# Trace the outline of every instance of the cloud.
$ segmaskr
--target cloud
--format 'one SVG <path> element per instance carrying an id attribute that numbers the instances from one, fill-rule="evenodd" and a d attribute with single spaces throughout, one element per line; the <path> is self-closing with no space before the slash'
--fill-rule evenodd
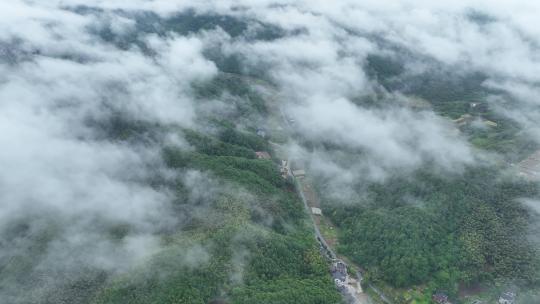
<path id="1" fill-rule="evenodd" d="M 464 139 L 456 135 L 451 124 L 428 109 L 420 111 L 406 107 L 400 92 L 387 92 L 365 69 L 367 56 L 371 54 L 390 54 L 428 59 L 458 72 L 482 72 L 487 76 L 486 87 L 508 93 L 491 99 L 500 112 L 519 122 L 540 142 L 537 112 L 540 75 L 538 4 L 531 1 L 477 0 L 441 1 L 407 0 L 329 1 L 251 0 L 231 1 L 113 0 L 14 1 L 0 3 L 0 119 L 0 241 L 10 249 L 0 251 L 0 263 L 25 252 L 36 239 L 45 240 L 48 246 L 36 261 L 35 269 L 70 269 L 81 261 L 107 271 L 123 271 L 160 247 L 158 232 L 176 225 L 180 219 L 171 217 L 173 195 L 166 190 L 150 186 L 148 180 L 157 175 L 169 176 L 155 147 L 105 139 L 98 128 L 120 115 L 139 122 L 196 127 L 198 111 L 208 112 L 231 108 L 218 100 L 210 106 L 194 103 L 190 87 L 193 82 L 204 82 L 218 74 L 217 65 L 203 55 L 210 50 L 242 55 L 244 66 L 271 80 L 279 89 L 277 97 L 283 110 L 296 119 L 294 129 L 300 142 L 308 141 L 312 146 L 300 148 L 314 172 L 336 179 L 336 184 L 348 186 L 362 178 L 380 179 L 397 170 L 412 170 L 428 162 L 450 171 L 472 163 L 477 156 Z M 286 32 L 281 37 L 264 40 L 230 36 L 220 29 L 209 29 L 183 37 L 172 32 L 146 33 L 140 30 L 136 13 L 150 12 L 164 18 L 191 8 L 196 13 L 224 14 L 277 26 Z M 192 201 L 206 201 L 214 193 L 198 187 L 209 177 L 189 171 L 183 178 L 189 188 Z M 96 223 L 116 229 L 118 223 L 131 227 L 120 243 L 109 238 L 107 229 L 99 230 Z M 183 139 L 169 133 L 164 140 L 185 147 Z M 120 47 L 103 35 L 109 30 L 114 37 L 126 38 Z M 368 97 L 389 105 L 368 106 L 360 102 Z M 92 13 L 76 13 L 83 6 L 91 9 Z M 27 227 L 18 225 L 28 219 L 32 223 Z M 338 146 L 337 150 L 324 148 L 326 144 Z M 247 254 L 239 252 L 237 263 Z"/>
<path id="2" fill-rule="evenodd" d="M 317 100 L 295 107 L 293 111 L 300 131 L 310 139 L 329 142 L 340 146 L 367 151 L 369 159 L 387 168 L 418 167 L 425 160 L 432 160 L 441 165 L 450 168 L 456 164 L 469 162 L 473 160 L 472 151 L 465 143 L 452 133 L 453 129 L 450 124 L 432 113 L 426 112 L 415 113 L 405 109 L 389 109 L 375 110 L 362 108 L 345 99 L 335 100 Z"/>
<path id="3" fill-rule="evenodd" d="M 188 127 L 194 125 L 196 106 L 190 92 L 192 82 L 208 80 L 218 73 L 215 65 L 203 57 L 203 43 L 196 37 L 182 37 L 171 34 L 164 37 L 152 35 L 141 36 L 155 56 L 150 56 L 137 46 L 121 49 L 101 39 L 93 29 L 110 26 L 116 35 L 125 35 L 133 31 L 134 21 L 126 17 L 108 13 L 81 15 L 61 7 L 59 3 L 39 3 L 23 1 L 0 4 L 0 45 L 12 55 L 8 61 L 0 60 L 0 145 L 0 164 L 3 168 L 0 178 L 0 264 L 4 273 L 0 297 L 15 303 L 34 300 L 67 283 L 82 278 L 85 268 L 109 273 L 123 272 L 143 261 L 161 247 L 161 233 L 180 225 L 172 209 L 174 195 L 166 189 L 152 185 L 149 180 L 172 178 L 161 160 L 158 142 L 155 146 L 114 140 L 102 134 L 102 128 L 120 115 L 128 120 Z M 23 295 L 28 286 L 32 286 L 34 293 Z"/>
<path id="4" fill-rule="evenodd" d="M 502 80 L 500 81 L 490 81 L 486 82 L 486 86 L 507 93 L 502 96 L 491 96 L 491 103 L 497 105 L 496 110 L 509 118 L 519 123 L 523 128 L 524 132 L 538 143 L 540 140 L 540 113 L 538 109 L 540 105 L 539 101 L 540 91 L 538 85 L 512 80 Z"/>

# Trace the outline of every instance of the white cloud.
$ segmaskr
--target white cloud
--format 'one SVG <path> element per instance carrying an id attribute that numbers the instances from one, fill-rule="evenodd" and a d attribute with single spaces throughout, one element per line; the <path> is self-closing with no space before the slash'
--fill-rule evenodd
<path id="1" fill-rule="evenodd" d="M 0 228 L 17 216 L 34 216 L 36 210 L 55 214 L 77 233 L 58 239 L 45 260 L 61 261 L 53 256 L 63 247 L 82 248 L 93 242 L 98 245 L 90 252 L 106 268 L 117 263 L 116 255 L 142 258 L 159 244 L 152 233 L 175 222 L 169 215 L 170 194 L 142 183 L 149 177 L 147 167 L 162 166 L 155 149 L 97 140 L 89 121 L 106 121 L 117 112 L 140 121 L 195 126 L 197 108 L 188 91 L 191 82 L 209 79 L 218 73 L 216 66 L 201 54 L 206 47 L 221 44 L 225 52 L 244 54 L 249 65 L 265 64 L 268 73 L 280 87 L 283 105 L 297 120 L 296 126 L 303 136 L 315 142 L 330 142 L 344 148 L 362 150 L 366 155 L 345 167 L 325 151 L 314 149 L 309 155 L 313 168 L 330 175 L 339 176 L 343 184 L 353 183 L 362 173 L 377 179 L 394 170 L 415 168 L 430 160 L 444 168 L 453 169 L 472 162 L 474 153 L 464 140 L 454 135 L 450 123 L 428 111 L 417 112 L 404 108 L 399 102 L 385 110 L 368 109 L 351 102 L 356 97 L 379 93 L 387 98 L 400 99 L 383 91 L 365 75 L 364 62 L 368 54 L 383 52 L 371 38 L 381 37 L 414 52 L 434 58 L 459 70 L 480 70 L 490 77 L 489 85 L 509 92 L 522 102 L 506 114 L 520 122 L 540 139 L 537 114 L 538 90 L 532 83 L 540 82 L 540 22 L 537 17 L 540 5 L 534 1 L 476 0 L 441 1 L 414 0 L 316 1 L 226 0 L 197 2 L 182 0 L 79 0 L 31 1 L 13 0 L 0 3 L 0 51 L 6 49 L 21 56 L 13 62 L 0 58 L 0 189 Z M 300 30 L 299 34 L 270 41 L 251 41 L 233 39 L 219 30 L 183 37 L 169 33 L 164 36 L 136 33 L 154 54 L 150 57 L 133 44 L 122 50 L 98 38 L 92 30 L 109 28 L 118 36 L 136 31 L 136 22 L 129 17 L 114 13 L 113 9 L 146 10 L 165 16 L 192 7 L 199 12 L 222 13 L 251 18 L 277 25 L 287 30 Z M 137 232 L 120 244 L 113 244 L 93 229 L 95 218 L 137 226 Z M 66 9 L 79 5 L 96 6 L 106 11 L 83 15 Z M 471 12 L 484 13 L 493 19 L 484 24 L 471 20 Z M 184 146 L 182 139 L 169 137 L 170 141 Z M 48 225 L 36 222 L 36 231 Z"/>
<path id="2" fill-rule="evenodd" d="M 76 276 L 85 266 L 110 271 L 125 271 L 161 247 L 159 233 L 176 225 L 179 219 L 174 217 L 171 206 L 173 197 L 168 191 L 150 186 L 149 180 L 157 175 L 167 176 L 157 147 L 127 144 L 104 139 L 95 125 L 106 124 L 120 112 L 126 119 L 193 127 L 196 107 L 189 92 L 191 82 L 209 79 L 217 73 L 216 66 L 202 56 L 203 43 L 197 37 L 146 37 L 156 55 L 151 58 L 135 47 L 123 50 L 101 40 L 91 30 L 109 25 L 117 35 L 133 31 L 134 21 L 107 13 L 101 15 L 80 15 L 57 6 L 69 2 L 45 3 L 21 1 L 0 4 L 0 40 L 11 52 L 22 55 L 11 62 L 0 59 L 0 165 L 0 244 L 0 263 L 4 264 L 15 256 L 31 258 L 33 267 L 28 276 L 43 272 L 49 275 L 58 272 Z M 48 291 L 66 278 L 62 276 L 36 279 L 34 297 Z M 7 277 L 2 282 L 11 287 L 0 291 L 0 298 L 24 300 L 16 284 Z M 120 241 L 111 239 L 110 232 L 117 225 L 126 225 L 128 234 Z M 23 222 L 28 222 L 28 234 L 11 236 L 10 231 Z M 32 252 L 33 242 L 47 242 L 42 252 Z"/>

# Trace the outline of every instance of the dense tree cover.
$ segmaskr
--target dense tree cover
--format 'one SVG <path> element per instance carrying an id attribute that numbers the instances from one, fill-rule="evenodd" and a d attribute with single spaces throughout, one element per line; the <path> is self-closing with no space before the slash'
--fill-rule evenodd
<path id="1" fill-rule="evenodd" d="M 98 36 L 105 41 L 114 43 L 119 48 L 126 49 L 134 44 L 145 50 L 145 44 L 144 39 L 138 39 L 145 34 L 156 34 L 162 36 L 173 33 L 185 36 L 203 31 L 221 29 L 233 38 L 241 38 L 251 40 L 260 40 L 269 41 L 278 39 L 288 34 L 288 32 L 278 26 L 247 18 L 219 14 L 205 13 L 199 13 L 189 9 L 167 16 L 161 16 L 153 12 L 144 10 L 136 11 L 115 10 L 114 14 L 134 20 L 135 24 L 134 30 L 121 35 L 116 31 L 112 29 L 113 25 L 104 23 L 105 24 L 96 29 L 89 28 Z M 79 5 L 66 8 L 81 15 L 96 14 L 103 14 L 103 9 L 84 5 Z"/>
<path id="2" fill-rule="evenodd" d="M 280 230 L 290 221 L 297 221 L 303 218 L 303 210 L 297 199 L 293 193 L 292 185 L 282 179 L 276 165 L 269 160 L 249 159 L 240 157 L 222 156 L 214 156 L 196 152 L 190 153 L 172 149 L 166 149 L 164 155 L 166 160 L 171 167 L 178 168 L 189 168 L 207 170 L 226 181 L 244 188 L 253 194 L 259 195 L 265 197 L 261 201 L 261 207 L 272 214 L 274 228 Z M 230 151 L 226 151 L 224 155 L 231 154 Z M 255 212 L 252 216 L 259 217 Z"/>
<path id="3" fill-rule="evenodd" d="M 389 57 L 376 54 L 369 54 L 366 59 L 366 68 L 367 72 L 370 77 L 375 78 L 381 81 L 384 81 L 396 76 L 400 75 L 405 71 L 404 64 L 398 60 L 394 58 Z"/>
<path id="4" fill-rule="evenodd" d="M 518 122 L 505 117 L 492 111 L 486 111 L 485 113 L 481 113 L 475 116 L 480 119 L 487 119 L 496 122 L 497 126 L 489 126 L 479 127 L 475 125 L 468 125 L 461 128 L 464 135 L 468 137 L 471 143 L 477 147 L 490 151 L 495 152 L 504 157 L 508 162 L 515 163 L 527 157 L 540 148 L 539 144 L 535 142 L 527 132 L 523 130 Z"/>
<path id="5" fill-rule="evenodd" d="M 340 303 L 340 296 L 336 293 L 332 281 L 327 279 L 327 267 L 317 247 L 312 245 L 312 235 L 308 233 L 303 235 L 285 236 L 281 236 L 268 240 L 262 239 L 249 247 L 252 262 L 246 268 L 244 277 L 245 285 L 234 287 L 231 291 L 232 303 L 288 303 L 292 301 L 300 303 Z"/>
<path id="6" fill-rule="evenodd" d="M 218 139 L 208 136 L 202 134 L 189 129 L 184 131 L 184 136 L 188 143 L 197 149 L 201 153 L 208 155 L 225 156 L 233 156 L 246 158 L 251 159 L 255 158 L 255 154 L 254 151 L 248 148 L 224 142 Z"/>
<path id="7" fill-rule="evenodd" d="M 445 271 L 449 264 L 454 264 L 457 251 L 441 226 L 437 221 L 423 210 L 413 207 L 400 207 L 387 212 L 364 210 L 358 213 L 354 218 L 343 224 L 352 228 L 345 230 L 344 247 L 344 252 L 348 253 L 355 257 L 365 265 L 377 265 L 379 273 L 374 274 L 398 287 L 402 287 L 426 282 L 432 274 L 441 271 Z"/>
<path id="8" fill-rule="evenodd" d="M 376 79 L 390 92 L 399 92 L 413 96 L 417 96 L 429 101 L 436 112 L 455 118 L 467 111 L 469 107 L 469 102 L 481 100 L 486 96 L 488 90 L 481 85 L 486 80 L 486 76 L 480 73 L 465 73 L 449 68 L 431 58 L 425 58 L 417 54 L 412 54 L 408 53 L 407 56 L 385 56 L 373 54 L 369 55 L 366 61 L 366 68 L 369 76 Z M 430 66 L 421 72 L 415 71 L 410 71 L 407 69 L 408 65 L 421 64 L 429 61 Z"/>
<path id="9" fill-rule="evenodd" d="M 187 254 L 210 254 L 205 260 L 197 261 L 197 257 L 189 257 L 194 261 L 186 265 L 186 246 L 178 247 L 173 246 L 167 250 L 155 256 L 149 264 L 117 280 L 101 292 L 93 303 L 207 303 L 214 299 L 220 297 L 228 303 L 292 303 L 298 300 L 302 303 L 340 303 L 340 295 L 335 291 L 332 281 L 327 277 L 326 266 L 309 235 L 298 235 L 289 237 L 273 234 L 269 236 L 255 235 L 238 240 L 240 233 L 239 229 L 224 229 L 225 233 L 217 230 L 210 240 L 215 244 L 205 253 L 187 251 Z"/>
<path id="10" fill-rule="evenodd" d="M 273 40 L 282 37 L 286 32 L 282 29 L 274 25 L 266 24 L 256 20 L 252 20 L 228 15 L 208 14 L 197 13 L 192 10 L 188 10 L 164 19 L 164 28 L 175 32 L 184 35 L 205 30 L 211 30 L 219 27 L 233 37 L 241 37 L 256 40 Z"/>
<path id="11" fill-rule="evenodd" d="M 159 250 L 127 272 L 120 275 L 93 268 L 86 269 L 84 274 L 66 274 L 65 285 L 51 288 L 51 293 L 39 299 L 40 303 L 90 303 L 94 304 L 131 303 L 208 303 L 218 298 L 228 303 L 340 303 L 341 297 L 335 288 L 306 219 L 303 207 L 290 183 L 282 179 L 275 163 L 270 160 L 255 159 L 255 150 L 270 150 L 265 140 L 247 131 L 241 131 L 229 122 L 220 121 L 208 123 L 212 134 L 204 134 L 195 130 L 179 129 L 133 121 L 120 115 L 103 122 L 93 122 L 107 139 L 145 144 L 159 142 L 165 132 L 178 132 L 193 149 L 164 148 L 163 156 L 169 167 L 181 176 L 188 171 L 201 171 L 217 183 L 218 187 L 201 185 L 201 191 L 209 191 L 209 196 L 192 198 L 190 192 L 196 185 L 188 185 L 180 178 L 172 182 L 158 177 L 150 182 L 156 187 L 168 189 L 175 197 L 172 215 L 178 218 L 179 224 L 162 232 Z M 55 223 L 50 223 L 36 239 L 27 256 L 15 257 L 1 270 L 3 274 L 11 274 L 23 273 L 36 267 L 37 256 L 43 253 L 55 232 Z M 119 223 L 98 223 L 94 226 L 104 228 L 99 232 L 110 237 L 111 242 L 126 242 L 131 230 L 137 228 Z M 14 239 L 28 230 L 24 224 L 13 224 Z"/>
<path id="12" fill-rule="evenodd" d="M 239 131 L 233 128 L 225 128 L 221 133 L 220 131 L 219 137 L 222 141 L 237 145 L 246 147 L 251 149 L 255 151 L 264 151 L 269 149 L 269 145 L 265 140 L 260 137 L 253 134 L 248 133 Z"/>
<path id="13" fill-rule="evenodd" d="M 420 97 L 430 104 L 432 108 L 436 113 L 454 120 L 465 114 L 472 115 L 476 122 L 460 127 L 461 131 L 468 136 L 471 143 L 480 148 L 495 152 L 503 156 L 508 162 L 516 162 L 525 158 L 539 147 L 523 129 L 520 123 L 505 116 L 500 109 L 505 108 L 513 108 L 516 103 L 513 97 L 499 90 L 487 88 L 483 86 L 486 76 L 481 73 L 466 73 L 453 70 L 429 59 L 431 67 L 421 72 L 412 72 L 407 70 L 407 66 L 421 59 L 418 55 L 409 54 L 392 56 L 371 54 L 366 59 L 366 69 L 370 77 L 379 81 L 389 92 L 399 92 L 414 97 Z M 385 99 L 376 97 L 364 97 L 361 101 L 362 106 L 383 106 L 388 103 Z M 492 102 L 488 101 L 488 96 L 500 98 L 497 102 L 498 110 L 492 108 Z M 497 123 L 496 127 L 481 124 L 485 119 Z"/>
<path id="14" fill-rule="evenodd" d="M 442 176 L 429 169 L 418 170 L 413 177 L 396 176 L 382 183 L 374 183 L 360 189 L 365 195 L 362 201 L 347 207 L 336 205 L 331 206 L 330 216 L 341 229 L 340 250 L 368 269 L 372 279 L 381 279 L 397 287 L 402 287 L 429 282 L 434 287 L 456 293 L 457 282 L 473 283 L 498 279 L 509 280 L 527 285 L 538 281 L 537 253 L 526 237 L 529 212 L 517 199 L 524 197 L 533 197 L 539 194 L 536 185 L 503 176 L 494 168 L 469 168 L 463 175 Z"/>
<path id="15" fill-rule="evenodd" d="M 455 118 L 468 110 L 469 106 L 469 102 L 481 99 L 486 95 L 486 90 L 481 87 L 486 78 L 483 74 L 464 74 L 466 75 L 455 74 L 449 71 L 437 72 L 428 73 L 415 77 L 410 87 L 406 93 L 419 96 L 431 102 L 435 111 L 442 114 Z"/>
<path id="16" fill-rule="evenodd" d="M 212 178 L 228 185 L 201 202 L 188 199 L 190 189 L 180 180 L 175 183 L 179 215 L 190 216 L 178 230 L 164 236 L 165 249 L 152 256 L 149 262 L 121 277 L 115 278 L 94 297 L 93 304 L 124 303 L 208 303 L 218 299 L 225 303 L 340 303 L 341 297 L 336 290 L 328 273 L 326 261 L 322 257 L 306 220 L 302 205 L 289 185 L 281 177 L 273 161 L 253 159 L 253 148 L 260 148 L 262 143 L 257 138 L 243 132 L 227 131 L 229 124 L 224 124 L 222 131 L 215 136 L 201 134 L 194 131 L 182 130 L 196 151 L 187 151 L 170 148 L 164 149 L 164 157 L 170 168 L 178 171 L 197 170 L 208 172 Z"/>
<path id="17" fill-rule="evenodd" d="M 292 278 L 290 279 L 272 280 L 267 282 L 263 282 L 240 289 L 232 289 L 232 302 L 240 304 L 262 303 L 283 304 L 295 303 L 304 304 L 315 304 L 340 303 L 339 294 L 331 291 L 333 287 L 332 283 L 327 281 L 322 281 L 319 279 L 305 279 L 301 280 Z M 297 290 L 302 290 L 301 294 Z M 324 286 L 327 288 L 320 288 Z"/>
<path id="18" fill-rule="evenodd" d="M 254 113 L 267 114 L 266 106 L 263 99 L 260 95 L 251 85 L 254 80 L 247 76 L 241 76 L 229 73 L 219 73 L 218 75 L 209 81 L 196 84 L 194 88 L 195 93 L 198 98 L 204 98 L 208 99 L 215 98 L 226 97 L 227 94 L 234 98 L 227 99 L 228 103 L 233 103 L 236 107 L 235 116 L 243 116 Z M 221 61 L 226 59 L 217 54 L 212 54 L 210 55 L 218 58 L 216 59 Z"/>
<path id="19" fill-rule="evenodd" d="M 418 54 L 413 54 L 396 46 L 388 46 L 396 52 L 394 56 L 371 54 L 366 59 L 366 69 L 369 76 L 383 85 L 386 90 L 424 99 L 430 103 L 433 109 L 437 113 L 454 119 L 469 111 L 471 102 L 485 101 L 487 94 L 494 93 L 484 87 L 483 83 L 487 79 L 484 74 L 476 72 L 464 72 L 448 67 L 432 58 L 424 57 Z M 417 64 L 426 66 L 423 70 L 416 70 L 412 68 Z"/>
<path id="20" fill-rule="evenodd" d="M 152 265 L 153 268 L 146 268 L 127 275 L 123 278 L 117 280 L 101 291 L 94 301 L 94 303 L 171 303 L 206 303 L 218 293 L 220 286 L 226 279 L 227 274 L 226 263 L 223 256 L 213 255 L 211 259 L 206 263 L 202 265 L 195 265 L 196 271 L 185 265 L 184 261 L 176 261 L 176 256 L 165 257 L 161 264 Z M 161 257 L 156 257 L 153 259 L 158 259 Z M 178 256 L 182 253 L 177 252 Z"/>

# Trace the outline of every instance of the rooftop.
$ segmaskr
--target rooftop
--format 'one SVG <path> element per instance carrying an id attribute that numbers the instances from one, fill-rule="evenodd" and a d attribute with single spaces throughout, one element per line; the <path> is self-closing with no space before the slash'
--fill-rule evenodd
<path id="1" fill-rule="evenodd" d="M 511 292 L 506 292 L 502 294 L 500 298 L 510 301 L 516 300 L 515 299 L 515 293 Z"/>
<path id="2" fill-rule="evenodd" d="M 446 294 L 439 292 L 434 294 L 433 294 L 432 298 L 434 302 L 436 302 L 438 304 L 444 304 L 448 303 L 448 296 Z"/>
<path id="3" fill-rule="evenodd" d="M 322 211 L 321 209 L 316 207 L 312 207 L 311 210 L 314 215 L 320 215 L 318 216 L 322 215 Z"/>
<path id="4" fill-rule="evenodd" d="M 306 174 L 304 170 L 295 170 L 292 172 L 295 177 L 301 177 L 306 175 L 304 174 Z"/>
<path id="5" fill-rule="evenodd" d="M 255 152 L 257 158 L 260 159 L 271 159 L 271 157 L 269 153 L 265 151 L 259 151 Z"/>

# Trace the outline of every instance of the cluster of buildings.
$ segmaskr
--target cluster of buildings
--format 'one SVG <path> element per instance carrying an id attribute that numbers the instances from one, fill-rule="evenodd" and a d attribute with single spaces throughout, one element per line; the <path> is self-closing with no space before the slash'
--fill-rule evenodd
<path id="1" fill-rule="evenodd" d="M 342 261 L 337 259 L 334 259 L 332 263 L 331 269 L 331 273 L 337 288 L 342 291 L 345 287 L 347 282 L 348 273 L 347 272 L 347 268 L 346 264 Z"/>
<path id="2" fill-rule="evenodd" d="M 515 304 L 516 302 L 516 296 L 515 292 L 508 291 L 503 293 L 502 293 L 498 300 L 498 304 Z M 448 297 L 445 293 L 439 292 L 434 294 L 433 293 L 432 299 L 434 303 L 439 304 L 451 304 Z M 476 300 L 471 304 L 484 304 L 484 302 L 480 300 Z"/>
<path id="3" fill-rule="evenodd" d="M 347 265 L 341 260 L 337 259 L 333 259 L 331 267 L 331 274 L 334 280 L 336 286 L 338 290 L 343 291 L 347 290 L 347 285 L 350 285 L 352 287 L 357 287 L 358 282 L 355 278 L 350 277 L 347 271 Z"/>

